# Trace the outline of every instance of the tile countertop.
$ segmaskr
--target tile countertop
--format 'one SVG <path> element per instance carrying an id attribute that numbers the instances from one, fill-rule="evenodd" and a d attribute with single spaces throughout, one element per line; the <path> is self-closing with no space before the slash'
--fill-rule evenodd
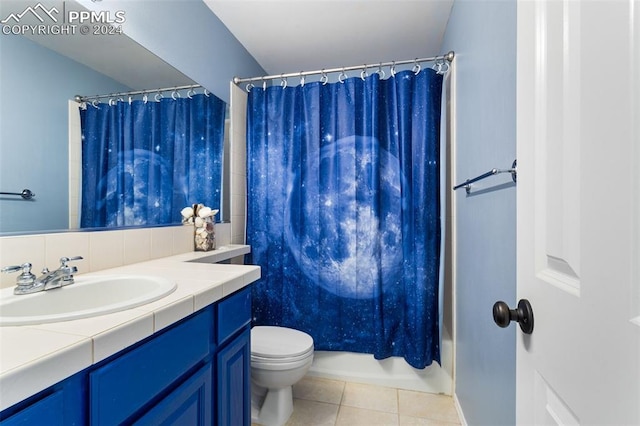
<path id="1" fill-rule="evenodd" d="M 0 411 L 102 360 L 261 278 L 259 266 L 222 264 L 211 263 L 225 260 L 250 252 L 249 246 L 239 245 L 229 245 L 210 252 L 192 252 L 76 276 L 87 276 L 112 274 L 153 275 L 175 280 L 177 287 L 174 292 L 159 300 L 128 310 L 99 316 L 55 323 L 0 327 Z"/>

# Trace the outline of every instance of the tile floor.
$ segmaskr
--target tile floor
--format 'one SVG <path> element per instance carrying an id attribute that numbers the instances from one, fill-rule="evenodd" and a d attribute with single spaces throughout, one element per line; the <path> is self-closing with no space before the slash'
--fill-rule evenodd
<path id="1" fill-rule="evenodd" d="M 309 426 L 330 425 L 334 426 L 381 425 L 389 426 L 422 425 L 437 425 L 448 426 L 460 424 L 452 397 L 371 385 L 307 377 L 293 387 L 294 411 L 286 426 Z"/>

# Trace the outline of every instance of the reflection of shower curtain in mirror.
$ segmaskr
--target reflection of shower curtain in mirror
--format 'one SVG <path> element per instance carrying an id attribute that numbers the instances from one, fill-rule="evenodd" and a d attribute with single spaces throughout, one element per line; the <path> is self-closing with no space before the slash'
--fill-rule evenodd
<path id="1" fill-rule="evenodd" d="M 316 349 L 371 353 L 378 359 L 402 355 L 413 367 L 422 368 L 439 359 L 439 335 L 438 302 L 440 254 L 440 117 L 442 76 L 427 68 L 416 75 L 410 70 L 381 81 L 377 73 L 365 79 L 353 78 L 334 84 L 309 83 L 303 86 L 285 88 L 276 86 L 250 89 L 248 105 L 248 242 L 252 247 L 252 260 L 262 268 L 262 279 L 254 285 L 254 323 L 286 326 L 302 330 L 313 336 Z"/>
<path id="2" fill-rule="evenodd" d="M 149 101 L 117 102 L 112 105 L 102 103 L 95 107 L 89 104 L 81 113 L 82 135 L 82 198 L 81 227 L 147 225 L 177 223 L 181 221 L 180 210 L 190 204 L 201 203 L 218 209 L 220 205 L 225 103 L 213 95 L 200 94 L 187 98 L 164 98 L 157 102 Z"/>

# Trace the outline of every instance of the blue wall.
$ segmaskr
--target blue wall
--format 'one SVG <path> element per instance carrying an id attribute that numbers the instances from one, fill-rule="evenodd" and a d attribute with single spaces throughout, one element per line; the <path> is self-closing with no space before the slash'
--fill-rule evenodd
<path id="1" fill-rule="evenodd" d="M 107 93 L 129 89 L 94 70 L 39 45 L 21 36 L 13 35 L 0 35 L 0 82 L 2 90 L 0 101 L 0 192 L 19 192 L 26 188 L 31 189 L 37 195 L 33 201 L 24 201 L 19 197 L 3 197 L 0 201 L 0 232 L 64 229 L 68 228 L 68 101 L 80 93 Z"/>
<path id="2" fill-rule="evenodd" d="M 476 184 L 477 189 L 500 186 L 496 189 L 467 197 L 463 188 L 455 192 L 457 237 L 455 243 L 457 259 L 456 296 L 456 393 L 467 423 L 474 425 L 515 425 L 515 369 L 516 325 L 501 330 L 492 321 L 492 307 L 495 301 L 504 299 L 512 308 L 516 301 L 516 189 L 510 183 L 510 175 L 500 175 Z M 516 0 L 456 0 L 443 42 L 442 51 L 454 50 L 456 54 L 455 65 L 457 96 L 455 100 L 456 114 L 456 183 L 485 172 L 495 167 L 508 168 L 516 155 Z"/>

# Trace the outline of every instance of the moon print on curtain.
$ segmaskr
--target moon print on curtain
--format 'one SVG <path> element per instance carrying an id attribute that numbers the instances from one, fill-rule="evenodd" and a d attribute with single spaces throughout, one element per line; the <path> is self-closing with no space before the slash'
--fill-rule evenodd
<path id="1" fill-rule="evenodd" d="M 136 100 L 132 102 L 117 102 L 113 105 L 100 103 L 97 107 L 89 105 L 81 113 L 82 141 L 82 200 L 81 227 L 132 226 L 181 223 L 181 208 L 197 202 L 216 207 L 220 205 L 221 193 L 222 161 L 224 138 L 225 103 L 216 96 L 200 94 L 187 98 L 163 98 L 159 102 Z"/>
<path id="2" fill-rule="evenodd" d="M 413 367 L 422 368 L 439 359 L 438 297 L 440 253 L 440 107 L 442 76 L 427 68 L 416 75 L 411 71 L 403 71 L 384 81 L 376 73 L 366 79 L 354 78 L 331 84 L 311 83 L 296 87 L 252 88 L 248 102 L 248 213 L 247 236 L 252 248 L 252 261 L 262 267 L 262 279 L 253 286 L 254 324 L 279 325 L 303 330 L 313 336 L 316 349 L 371 353 L 378 359 L 401 355 Z"/>

